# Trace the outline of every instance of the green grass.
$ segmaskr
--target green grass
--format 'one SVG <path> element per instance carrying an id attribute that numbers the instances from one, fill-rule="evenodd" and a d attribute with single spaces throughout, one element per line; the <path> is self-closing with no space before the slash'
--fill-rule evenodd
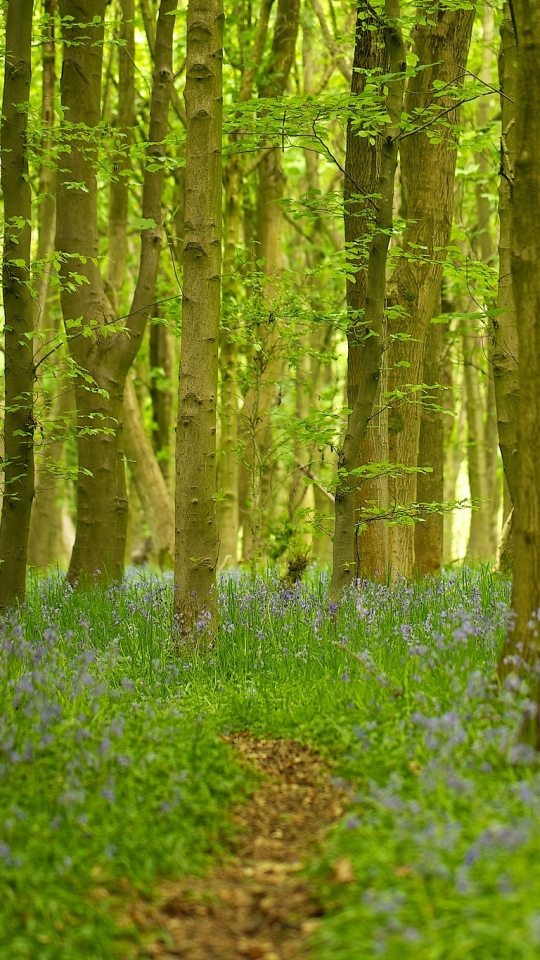
<path id="1" fill-rule="evenodd" d="M 283 591 L 274 572 L 255 579 L 229 575 L 220 586 L 220 641 L 207 657 L 178 662 L 170 651 L 172 585 L 166 580 L 142 581 L 135 577 L 112 591 L 73 595 L 58 578 L 32 582 L 16 640 L 4 639 L 0 687 L 5 707 L 0 725 L 0 821 L 5 823 L 0 858 L 0 934 L 12 958 L 108 958 L 114 956 L 115 931 L 107 902 L 94 902 L 88 895 L 97 882 L 111 889 L 125 876 L 148 891 L 157 877 L 204 869 L 228 841 L 227 809 L 251 787 L 219 733 L 240 729 L 312 743 L 334 760 L 336 774 L 348 784 L 355 801 L 330 838 L 327 853 L 309 868 L 329 908 L 314 941 L 316 960 L 353 960 L 380 956 L 433 960 L 533 958 L 540 953 L 540 887 L 536 867 L 540 846 L 540 780 L 536 761 L 515 750 L 515 728 L 527 691 L 500 690 L 491 682 L 509 607 L 509 583 L 484 571 L 461 571 L 435 581 L 386 587 L 364 584 L 333 609 L 325 601 L 326 575 L 314 571 L 298 591 Z M 331 882 L 332 863 L 343 856 L 352 861 L 355 883 L 337 886 Z"/>

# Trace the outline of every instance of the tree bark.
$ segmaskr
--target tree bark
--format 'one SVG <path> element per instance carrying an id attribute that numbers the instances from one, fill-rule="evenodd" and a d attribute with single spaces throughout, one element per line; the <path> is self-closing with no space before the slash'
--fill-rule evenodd
<path id="1" fill-rule="evenodd" d="M 24 600 L 28 541 L 34 486 L 33 415 L 34 369 L 33 347 L 34 307 L 30 281 L 31 232 L 31 188 L 28 171 L 27 136 L 31 73 L 31 44 L 33 0 L 9 0 L 7 10 L 4 82 L 0 141 L 1 181 L 4 203 L 3 293 L 5 322 L 4 331 L 5 377 L 4 462 L 4 489 L 0 527 L 0 609 Z"/>
<path id="2" fill-rule="evenodd" d="M 423 352 L 428 328 L 439 302 L 445 248 L 449 241 L 454 209 L 455 133 L 459 111 L 455 108 L 444 115 L 445 128 L 440 131 L 440 143 L 431 142 L 426 132 L 420 131 L 403 137 L 401 145 L 401 175 L 406 205 L 407 225 L 403 239 L 404 257 L 399 260 L 391 285 L 391 300 L 401 307 L 401 316 L 390 323 L 389 374 L 389 390 L 401 390 L 408 395 L 406 401 L 394 407 L 390 415 L 390 461 L 409 467 L 417 467 L 421 408 L 410 391 L 423 380 Z M 419 114 L 421 118 L 435 101 L 439 110 L 447 110 L 455 104 L 454 96 L 444 96 L 434 101 L 434 83 L 455 84 L 463 76 L 475 12 L 436 7 L 429 23 L 420 21 L 414 31 L 414 51 L 422 68 L 408 83 L 405 112 L 413 118 Z M 391 561 L 393 573 L 411 577 L 414 569 L 414 525 L 397 525 L 391 531 Z M 400 473 L 392 483 L 392 493 L 399 505 L 417 502 L 417 474 Z M 399 339 L 405 333 L 409 339 Z"/>
<path id="3" fill-rule="evenodd" d="M 60 8 L 64 21 L 65 46 L 61 86 L 62 102 L 68 122 L 79 125 L 89 135 L 80 141 L 74 135 L 68 152 L 61 155 L 57 215 L 57 249 L 61 253 L 62 307 L 70 352 L 80 372 L 76 385 L 78 432 L 77 532 L 68 574 L 69 583 L 82 585 L 91 580 L 105 583 L 122 576 L 127 522 L 127 504 L 122 434 L 124 385 L 127 372 L 138 350 L 154 298 L 161 243 L 161 198 L 165 147 L 172 76 L 172 38 L 177 0 L 161 0 L 158 17 L 147 158 L 143 183 L 142 219 L 155 225 L 142 229 L 139 271 L 131 308 L 123 329 L 111 326 L 115 318 L 98 268 L 97 193 L 95 170 L 97 151 L 96 130 L 100 117 L 104 0 L 61 0 Z M 71 275 L 74 269 L 86 282 L 73 284 Z M 85 185 L 83 189 L 72 189 L 73 183 Z"/>
<path id="4" fill-rule="evenodd" d="M 495 505 L 490 499 L 490 489 L 487 470 L 486 427 L 484 416 L 486 412 L 486 402 L 480 391 L 480 352 L 477 341 L 477 333 L 470 320 L 465 320 L 466 327 L 462 336 L 464 369 L 465 398 L 467 417 L 467 452 L 470 496 L 477 503 L 471 514 L 471 523 L 465 561 L 474 562 L 485 561 L 493 557 L 491 516 Z"/>
<path id="5" fill-rule="evenodd" d="M 179 641 L 188 652 L 192 643 L 206 644 L 217 632 L 216 572 L 219 550 L 219 538 L 216 519 L 216 445 L 221 258 L 222 182 L 222 62 L 223 12 L 221 0 L 189 0 L 187 19 L 187 59 L 185 97 L 187 120 L 186 165 L 186 196 L 183 259 L 183 304 L 176 455 L 175 588 L 174 609 Z"/>
<path id="6" fill-rule="evenodd" d="M 243 174 L 242 155 L 234 151 L 228 157 L 224 172 L 225 201 L 224 206 L 224 264 L 223 287 L 224 321 L 220 331 L 220 444 L 218 468 L 218 485 L 224 491 L 218 505 L 220 540 L 220 566 L 235 566 L 237 561 L 240 512 L 239 407 L 238 362 L 238 344 L 235 337 L 236 315 L 240 294 L 238 250 L 240 243 L 242 217 L 241 198 Z M 245 102 L 251 98 L 258 64 L 263 56 L 273 0 L 263 0 L 253 46 L 247 58 L 250 65 L 244 65 L 238 95 L 238 103 Z M 232 133 L 229 139 L 231 146 L 239 141 L 239 133 Z"/>
<path id="7" fill-rule="evenodd" d="M 339 600 L 354 574 L 350 561 L 350 545 L 355 523 L 356 484 L 351 478 L 351 471 L 356 468 L 368 424 L 372 415 L 380 378 L 380 370 L 382 359 L 386 293 L 386 261 L 393 220 L 394 185 L 398 154 L 398 142 L 403 104 L 405 60 L 405 51 L 399 23 L 400 9 L 399 0 L 386 0 L 384 36 L 390 71 L 394 76 L 389 82 L 386 107 L 389 120 L 383 131 L 380 171 L 377 188 L 378 200 L 368 262 L 365 307 L 363 322 L 363 358 L 361 379 L 338 461 L 338 480 L 335 497 L 335 524 L 332 577 L 329 589 L 331 599 Z"/>
<path id="8" fill-rule="evenodd" d="M 109 238 L 106 280 L 106 291 L 117 312 L 118 296 L 122 289 L 126 273 L 127 253 L 127 227 L 129 192 L 127 176 L 131 166 L 128 150 L 132 140 L 132 133 L 135 120 L 135 91 L 134 82 L 135 60 L 135 40 L 134 27 L 135 9 L 134 0 L 120 0 L 122 23 L 120 34 L 121 44 L 118 48 L 118 107 L 115 128 L 120 135 L 118 152 L 115 158 L 115 172 L 110 188 L 109 215 Z"/>
<path id="9" fill-rule="evenodd" d="M 353 408 L 361 380 L 364 351 L 362 346 L 367 274 L 367 256 L 364 250 L 367 235 L 373 227 L 374 202 L 366 198 L 376 194 L 380 171 L 382 143 L 379 137 L 373 145 L 367 137 L 358 137 L 354 124 L 349 120 L 347 131 L 347 140 L 344 187 L 344 222 L 346 243 L 351 245 L 350 261 L 355 281 L 347 280 L 347 303 L 350 313 L 350 324 L 347 335 L 348 346 L 347 369 L 347 398 L 349 408 Z M 382 509 L 388 506 L 388 479 L 383 470 L 380 477 L 357 484 L 356 512 L 349 545 L 349 556 L 346 561 L 353 575 L 386 580 L 388 569 L 388 528 L 385 521 L 369 521 L 357 535 L 359 511 L 368 508 L 369 501 Z M 363 92 L 369 75 L 364 72 L 378 70 L 385 74 L 387 57 L 377 18 L 367 13 L 360 5 L 357 21 L 351 93 L 358 95 Z M 371 419 L 362 444 L 359 465 L 388 461 L 387 410 L 377 412 Z M 386 387 L 386 371 L 382 370 L 373 410 L 379 409 Z"/>
<path id="10" fill-rule="evenodd" d="M 283 198 L 286 179 L 282 166 L 280 147 L 263 148 L 262 158 L 258 166 L 257 225 L 258 257 L 264 260 L 263 270 L 266 276 L 265 290 L 269 320 L 259 323 L 258 334 L 259 348 L 253 359 L 253 381 L 246 395 L 242 415 L 247 436 L 247 456 L 250 482 L 249 487 L 250 561 L 256 561 L 262 552 L 264 535 L 263 520 L 270 518 L 272 503 L 273 479 L 276 462 L 273 449 L 273 435 L 271 413 L 276 405 L 278 385 L 282 380 L 284 363 L 279 353 L 279 333 L 272 310 L 272 304 L 278 292 L 283 262 L 282 250 L 283 214 L 280 202 Z M 294 58 L 299 24 L 300 0 L 278 0 L 270 60 L 263 74 L 263 80 L 259 86 L 259 98 L 263 115 L 265 100 L 283 96 L 286 90 Z"/>
<path id="11" fill-rule="evenodd" d="M 500 30 L 501 42 L 499 61 L 499 80 L 501 92 L 501 142 L 499 196 L 499 276 L 497 314 L 492 326 L 493 348 L 492 356 L 499 442 L 506 481 L 513 504 L 516 496 L 516 470 L 518 451 L 517 441 L 519 398 L 518 337 L 512 285 L 512 257 L 513 185 L 515 161 L 516 111 L 516 68 L 517 52 L 513 21 L 508 3 L 506 3 Z"/>
<path id="12" fill-rule="evenodd" d="M 503 674 L 523 661 L 530 663 L 536 679 L 539 655 L 538 614 L 540 607 L 540 487 L 538 483 L 540 472 L 540 77 L 537 69 L 540 59 L 540 8 L 534 0 L 512 0 L 517 35 L 518 59 L 515 110 L 515 175 L 513 191 L 512 275 L 516 311 L 519 357 L 519 399 L 517 481 L 515 488 L 515 569 L 512 598 L 515 620 L 509 632 L 500 667 Z M 524 735 L 530 735 L 535 746 L 539 747 L 539 727 L 536 717 L 525 725 Z M 538 679 L 534 682 L 537 694 Z"/>
<path id="13" fill-rule="evenodd" d="M 61 477 L 64 460 L 65 419 L 69 413 L 72 397 L 67 378 L 58 375 L 59 355 L 58 349 L 54 356 L 56 375 L 50 385 L 40 366 L 37 371 L 35 416 L 37 423 L 35 446 L 35 495 L 32 505 L 28 550 L 28 565 L 41 571 L 54 565 L 67 566 L 73 544 L 72 529 L 68 539 L 66 528 L 72 525 L 65 498 L 65 483 Z M 48 299 L 56 228 L 56 174 L 51 157 L 53 144 L 55 80 L 55 18 L 57 10 L 57 0 L 45 0 L 44 9 L 47 19 L 42 54 L 42 118 L 44 134 L 41 150 L 42 156 L 39 172 L 37 264 L 35 311 L 35 328 L 39 335 L 34 346 L 35 364 L 47 353 L 58 334 L 55 320 L 52 325 Z"/>
<path id="14" fill-rule="evenodd" d="M 149 347 L 151 372 L 150 387 L 153 415 L 152 440 L 153 452 L 166 483 L 172 481 L 171 470 L 172 453 L 171 448 L 171 432 L 173 408 L 173 393 L 171 382 L 173 374 L 174 352 L 174 345 L 171 332 L 164 323 L 160 321 L 159 312 L 150 327 Z"/>
<path id="15" fill-rule="evenodd" d="M 127 376 L 124 392 L 124 418 L 125 450 L 131 474 L 150 532 L 153 548 L 161 568 L 172 568 L 174 555 L 174 507 L 172 497 L 167 488 L 164 478 L 154 454 L 151 443 L 146 434 L 132 378 Z"/>
<path id="16" fill-rule="evenodd" d="M 419 441 L 418 467 L 430 467 L 431 472 L 418 474 L 417 483 L 417 498 L 419 503 L 431 504 L 444 502 L 444 433 L 443 414 L 441 410 L 432 409 L 431 405 L 435 404 L 442 408 L 444 400 L 444 391 L 435 385 L 442 383 L 443 375 L 444 337 L 445 326 L 440 322 L 430 324 L 426 337 L 423 364 L 423 379 L 430 388 L 424 396 L 424 404 L 422 408 Z M 441 570 L 443 559 L 443 513 L 426 513 L 423 522 L 416 523 L 414 534 L 415 564 L 417 573 L 421 576 L 428 575 L 437 575 Z"/>

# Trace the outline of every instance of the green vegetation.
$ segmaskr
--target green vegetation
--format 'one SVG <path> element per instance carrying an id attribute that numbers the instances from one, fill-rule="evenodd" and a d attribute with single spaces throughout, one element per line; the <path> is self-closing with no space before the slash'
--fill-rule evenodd
<path id="1" fill-rule="evenodd" d="M 328 907 L 315 939 L 317 959 L 371 956 L 430 958 L 527 958 L 537 955 L 540 927 L 535 862 L 540 838 L 539 785 L 535 761 L 515 745 L 515 729 L 527 701 L 525 688 L 499 690 L 492 677 L 507 619 L 510 583 L 485 571 L 464 571 L 437 579 L 388 587 L 361 581 L 338 606 L 324 604 L 328 575 L 312 570 L 306 583 L 284 590 L 274 572 L 254 579 L 230 573 L 220 583 L 221 636 L 208 657 L 178 660 L 171 655 L 172 584 L 167 580 L 132 577 L 121 587 L 76 594 L 59 578 L 32 581 L 19 626 L 8 623 L 3 630 L 0 818 L 4 825 L 0 861 L 2 950 L 12 958 L 107 958 L 115 955 L 114 898 L 127 878 L 146 893 L 158 877 L 199 871 L 225 850 L 232 831 L 226 811 L 250 789 L 250 776 L 240 769 L 220 733 L 248 729 L 256 735 L 286 736 L 312 743 L 335 762 L 335 773 L 349 786 L 354 799 L 321 859 L 309 867 Z M 333 862 L 344 857 L 350 860 L 356 881 L 345 885 L 331 882 Z M 112 895 L 96 901 L 91 894 L 97 884 Z"/>

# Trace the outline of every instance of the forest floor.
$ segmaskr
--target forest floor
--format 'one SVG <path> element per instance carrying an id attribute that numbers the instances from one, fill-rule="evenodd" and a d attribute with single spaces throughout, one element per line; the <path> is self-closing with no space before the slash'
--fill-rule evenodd
<path id="1" fill-rule="evenodd" d="M 262 777 L 250 800 L 234 809 L 233 820 L 241 829 L 231 855 L 204 877 L 173 880 L 161 885 L 152 898 L 132 902 L 128 914 L 143 933 L 144 945 L 139 953 L 166 960 L 180 956 L 188 960 L 237 960 L 244 957 L 265 960 L 299 960 L 304 957 L 306 940 L 315 930 L 324 908 L 302 871 L 304 859 L 315 854 L 329 827 L 342 816 L 346 794 L 332 783 L 328 766 L 313 750 L 289 740 L 255 740 L 243 733 L 227 738 L 240 754 L 242 762 L 253 764 Z M 336 880 L 349 881 L 351 870 L 347 860 L 341 860 L 335 866 Z"/>
<path id="2" fill-rule="evenodd" d="M 276 571 L 257 577 L 229 573 L 219 582 L 220 635 L 209 654 L 177 657 L 171 645 L 172 585 L 168 577 L 134 574 L 110 590 L 73 594 L 59 576 L 31 581 L 25 610 L 0 627 L 0 956 L 15 960 L 120 960 L 182 956 L 189 960 L 264 958 L 268 960 L 376 960 L 533 960 L 540 951 L 540 767 L 533 753 L 516 745 L 516 729 L 528 696 L 521 683 L 498 686 L 494 670 L 507 624 L 510 584 L 486 571 L 464 569 L 430 580 L 386 586 L 361 582 L 337 606 L 326 602 L 327 573 L 315 570 L 295 589 L 284 589 Z"/>

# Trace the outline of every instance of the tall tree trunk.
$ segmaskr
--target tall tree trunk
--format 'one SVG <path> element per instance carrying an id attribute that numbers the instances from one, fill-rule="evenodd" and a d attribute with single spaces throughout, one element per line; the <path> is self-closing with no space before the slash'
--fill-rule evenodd
<path id="1" fill-rule="evenodd" d="M 240 493 L 239 424 L 238 345 L 234 335 L 235 317 L 241 292 L 238 273 L 239 263 L 237 255 L 240 242 L 242 221 L 242 202 L 243 160 L 241 152 L 232 152 L 228 157 L 224 172 L 225 201 L 224 206 L 224 258 L 223 297 L 225 320 L 220 331 L 220 445 L 218 467 L 218 484 L 224 493 L 218 504 L 220 540 L 220 566 L 234 566 L 237 560 L 240 519 Z M 238 103 L 245 102 L 251 98 L 258 65 L 264 54 L 270 13 L 274 0 L 263 0 L 252 49 L 246 55 L 238 95 Z M 237 144 L 240 138 L 236 132 L 229 136 L 230 145 Z M 248 533 L 247 521 L 244 526 L 244 534 Z M 243 542 L 247 548 L 247 536 Z"/>
<path id="2" fill-rule="evenodd" d="M 258 334 L 260 348 L 254 358 L 253 375 L 254 382 L 247 393 L 242 414 L 248 438 L 248 464 L 250 480 L 250 502 L 249 521 L 251 528 L 251 561 L 256 559 L 261 555 L 263 544 L 263 519 L 269 517 L 275 465 L 271 413 L 276 404 L 278 384 L 282 379 L 284 364 L 278 349 L 279 333 L 272 311 L 272 302 L 277 295 L 283 263 L 282 250 L 283 215 L 280 202 L 283 198 L 286 179 L 282 166 L 280 147 L 265 148 L 258 167 L 257 224 L 258 256 L 265 260 L 263 269 L 268 279 L 265 287 L 269 320 L 260 322 Z M 262 76 L 259 92 L 262 114 L 264 110 L 264 100 L 281 96 L 285 93 L 294 59 L 299 23 L 300 0 L 278 0 L 270 61 Z"/>
<path id="3" fill-rule="evenodd" d="M 481 335 L 482 354 L 487 358 L 486 388 L 484 398 L 485 411 L 484 420 L 484 448 L 487 499 L 489 506 L 487 520 L 488 557 L 493 558 L 496 552 L 499 529 L 499 515 L 500 497 L 498 467 L 498 439 L 496 405 L 493 371 L 493 337 Z M 491 159 L 485 150 L 476 155 L 480 177 L 476 185 L 477 228 L 478 232 L 475 245 L 480 259 L 487 264 L 492 264 L 497 253 L 491 227 L 491 202 L 487 191 L 490 178 L 493 174 Z M 483 32 L 482 63 L 479 77 L 488 85 L 492 84 L 494 28 L 494 15 L 493 8 L 486 4 L 483 13 Z M 480 131 L 486 128 L 490 119 L 490 98 L 484 96 L 479 99 L 477 110 L 477 126 Z"/>
<path id="4" fill-rule="evenodd" d="M 430 467 L 431 472 L 419 474 L 417 480 L 417 498 L 419 503 L 434 504 L 444 502 L 444 430 L 443 415 L 440 409 L 433 409 L 434 404 L 441 407 L 444 401 L 444 391 L 435 385 L 442 383 L 443 375 L 444 341 L 445 326 L 439 322 L 430 324 L 426 337 L 423 364 L 423 381 L 430 387 L 423 399 L 425 403 L 422 407 L 419 441 L 418 467 Z M 423 522 L 416 522 L 414 536 L 415 566 L 419 576 L 439 574 L 443 560 L 443 515 L 439 513 L 426 513 Z"/>
<path id="5" fill-rule="evenodd" d="M 444 130 L 440 130 L 440 142 L 433 142 L 426 132 L 408 133 L 401 141 L 401 173 L 408 220 L 403 242 L 405 256 L 399 260 L 392 282 L 391 300 L 402 308 L 402 316 L 390 323 L 389 386 L 391 391 L 398 390 L 408 393 L 423 380 L 423 354 L 426 335 L 439 301 L 445 248 L 449 241 L 454 207 L 455 136 L 458 114 L 454 95 L 434 99 L 434 84 L 455 84 L 463 76 L 475 12 L 436 7 L 429 22 L 419 21 L 414 32 L 414 50 L 421 68 L 408 84 L 406 110 L 413 120 L 435 102 L 444 115 Z M 411 467 L 417 467 L 420 426 L 420 406 L 413 395 L 393 409 L 390 418 L 390 458 L 393 463 Z M 394 526 L 391 537 L 391 560 L 393 572 L 410 578 L 414 568 L 414 525 Z M 417 474 L 403 472 L 392 482 L 392 492 L 399 506 L 417 501 Z M 426 256 L 417 256 L 420 247 Z"/>
<path id="6" fill-rule="evenodd" d="M 64 422 L 70 408 L 72 393 L 69 389 L 67 378 L 55 377 L 52 384 L 54 394 L 52 398 L 45 377 L 39 377 L 42 368 L 38 368 L 38 397 L 36 401 L 37 439 L 35 446 L 35 496 L 32 506 L 28 551 L 28 564 L 36 569 L 44 569 L 55 564 L 67 566 L 73 542 L 66 542 L 65 525 L 69 522 L 65 497 L 65 485 L 61 478 L 62 466 L 64 459 Z M 57 10 L 57 0 L 45 0 L 44 9 L 47 19 L 42 55 L 42 120 L 44 127 L 44 137 L 41 149 L 43 154 L 39 172 L 38 217 L 38 241 L 37 258 L 39 274 L 36 279 L 35 328 L 40 335 L 35 346 L 36 363 L 50 348 L 58 333 L 56 325 L 50 330 L 50 313 L 48 299 L 56 225 L 56 174 L 50 158 L 53 143 L 55 80 L 55 18 Z M 58 350 L 54 358 L 58 364 Z"/>
<path id="7" fill-rule="evenodd" d="M 516 114 L 515 151 L 516 158 L 513 197 L 512 273 L 519 347 L 519 399 L 517 481 L 515 488 L 515 569 L 512 598 L 515 620 L 509 633 L 503 656 L 519 654 L 519 658 L 531 664 L 537 694 L 539 653 L 538 614 L 540 607 L 540 487 L 538 483 L 540 472 L 540 76 L 538 70 L 540 59 L 540 8 L 534 0 L 514 0 L 512 5 L 517 35 L 518 61 L 515 108 Z M 534 737 L 535 746 L 540 748 L 540 727 L 536 716 L 529 722 L 533 730 L 523 732 Z M 516 665 L 503 659 L 502 672 Z"/>
<path id="8" fill-rule="evenodd" d="M 361 380 L 364 351 L 362 342 L 367 278 L 367 259 L 363 249 L 367 235 L 372 228 L 375 203 L 369 197 L 376 193 L 380 171 L 382 144 L 381 137 L 371 144 L 369 137 L 358 137 L 353 121 L 348 121 L 344 189 L 344 214 L 345 242 L 355 246 L 355 253 L 351 260 L 351 268 L 354 272 L 354 280 L 347 279 L 347 303 L 350 314 L 350 323 L 347 335 L 348 345 L 347 372 L 347 399 L 349 408 L 353 408 Z M 381 476 L 357 484 L 357 496 L 355 522 L 351 532 L 347 562 L 352 575 L 374 577 L 386 580 L 388 569 L 388 528 L 386 522 L 370 520 L 356 536 L 360 511 L 368 508 L 369 501 L 381 508 L 388 507 L 388 478 L 382 470 Z M 386 71 L 386 51 L 381 39 L 381 29 L 377 27 L 377 17 L 366 13 L 364 5 L 360 4 L 358 10 L 351 93 L 361 95 L 370 75 L 363 71 Z M 378 410 L 386 388 L 386 371 L 382 371 L 374 406 L 376 413 L 371 419 L 363 441 L 360 456 L 360 465 L 388 461 L 387 410 Z"/>
<path id="9" fill-rule="evenodd" d="M 126 380 L 124 392 L 124 420 L 125 450 L 129 463 L 130 471 L 150 532 L 153 548 L 161 568 L 172 568 L 174 555 L 174 509 L 173 502 L 145 431 L 134 385 L 129 375 Z"/>
<path id="10" fill-rule="evenodd" d="M 237 272 L 238 266 L 237 257 L 241 228 L 241 173 L 240 156 L 234 154 L 229 157 L 224 173 L 225 198 L 224 211 L 225 236 L 224 249 L 225 269 L 223 279 L 223 300 L 226 319 L 220 330 L 220 445 L 218 471 L 219 485 L 223 492 L 223 498 L 219 501 L 218 510 L 220 541 L 220 566 L 235 566 L 237 562 L 239 525 L 239 480 L 238 433 L 239 392 L 238 381 L 238 346 L 234 335 L 235 316 L 240 292 Z"/>
<path id="11" fill-rule="evenodd" d="M 172 38 L 177 0 L 161 0 L 158 17 L 147 158 L 143 182 L 142 219 L 153 224 L 142 229 L 139 271 L 131 307 L 123 329 L 113 328 L 114 314 L 106 294 L 97 263 L 98 254 L 96 165 L 97 153 L 96 128 L 100 119 L 104 0 L 60 0 L 65 39 L 61 91 L 66 120 L 88 131 L 83 140 L 72 139 L 69 152 L 61 155 L 57 213 L 57 248 L 61 254 L 62 307 L 71 355 L 82 372 L 76 383 L 78 426 L 77 534 L 67 579 L 74 585 L 93 579 L 103 582 L 122 577 L 127 519 L 127 504 L 122 434 L 124 385 L 127 372 L 138 350 L 153 303 L 161 245 L 161 198 L 165 147 L 172 76 Z M 73 269 L 84 278 L 84 282 L 73 286 L 71 276 Z M 85 184 L 85 190 L 72 190 L 73 182 Z M 90 388 L 85 378 L 88 374 L 94 383 Z"/>
<path id="12" fill-rule="evenodd" d="M 516 473 L 518 450 L 517 444 L 519 397 L 518 341 L 517 325 L 512 286 L 512 253 L 513 187 L 515 161 L 516 111 L 516 70 L 517 52 L 513 21 L 508 3 L 506 2 L 501 25 L 501 43 L 499 61 L 499 80 L 501 92 L 501 118 L 502 124 L 499 193 L 499 275 L 497 313 L 492 326 L 493 348 L 492 356 L 499 442 L 505 478 L 512 503 L 516 500 Z"/>
<path id="13" fill-rule="evenodd" d="M 187 57 L 185 99 L 187 120 L 186 163 L 186 196 L 183 259 L 183 308 L 176 453 L 175 588 L 174 609 L 180 643 L 197 642 L 197 627 L 202 645 L 217 632 L 216 571 L 219 549 L 219 538 L 216 519 L 216 446 L 221 256 L 222 182 L 222 67 L 223 10 L 221 0 L 189 0 L 187 19 Z"/>
<path id="14" fill-rule="evenodd" d="M 127 253 L 127 227 L 129 192 L 127 174 L 131 166 L 129 152 L 135 120 L 135 94 L 134 81 L 135 59 L 135 40 L 134 29 L 135 7 L 134 0 L 120 0 L 122 19 L 120 34 L 121 44 L 118 48 L 118 106 L 115 128 L 120 136 L 118 153 L 115 158 L 115 172 L 110 188 L 109 215 L 109 238 L 106 283 L 106 291 L 117 313 L 118 311 L 118 296 L 122 289 L 126 273 Z"/>
<path id="15" fill-rule="evenodd" d="M 355 525 L 356 485 L 350 474 L 357 466 L 367 427 L 372 414 L 380 379 L 380 369 L 382 360 L 386 294 L 386 263 L 393 218 L 394 186 L 398 155 L 398 143 L 403 105 L 405 60 L 405 51 L 399 23 L 400 9 L 399 0 L 385 0 L 385 18 L 384 35 L 387 55 L 393 79 L 389 81 L 386 108 L 389 119 L 382 133 L 382 146 L 380 168 L 377 187 L 378 198 L 368 262 L 365 306 L 362 331 L 363 349 L 362 371 L 357 395 L 349 417 L 347 429 L 338 460 L 338 480 L 335 497 L 335 524 L 332 577 L 329 589 L 331 599 L 338 601 L 354 575 L 355 565 L 351 568 L 350 545 Z"/>
<path id="16" fill-rule="evenodd" d="M 492 548 L 491 533 L 491 516 L 494 506 L 490 499 L 490 489 L 488 479 L 485 435 L 486 425 L 484 417 L 486 410 L 485 398 L 480 393 L 480 355 L 474 321 L 464 320 L 467 326 L 462 336 L 464 369 L 465 399 L 467 415 L 467 450 L 470 496 L 477 503 L 471 514 L 471 521 L 466 560 L 472 562 L 485 561 L 494 555 Z"/>
<path id="17" fill-rule="evenodd" d="M 24 600 L 28 541 L 34 485 L 33 417 L 34 369 L 33 347 L 34 307 L 30 279 L 31 227 L 31 188 L 28 171 L 27 136 L 31 73 L 31 44 L 33 0 L 9 0 L 7 8 L 5 47 L 5 64 L 0 141 L 1 181 L 4 204 L 3 298 L 4 302 L 5 404 L 4 435 L 4 488 L 0 526 L 0 609 Z"/>
<path id="18" fill-rule="evenodd" d="M 463 373 L 453 361 L 450 348 L 446 349 L 443 364 L 443 406 L 446 413 L 443 419 L 444 447 L 443 485 L 444 491 L 443 500 L 448 503 L 455 500 L 457 483 L 463 458 L 463 450 L 465 442 L 466 411 L 463 395 Z M 443 564 L 453 563 L 456 559 L 454 544 L 454 522 L 456 518 L 456 511 L 447 511 L 443 518 Z"/>
<path id="19" fill-rule="evenodd" d="M 149 348 L 151 372 L 150 383 L 150 392 L 153 415 L 152 438 L 153 454 L 156 458 L 163 477 L 168 484 L 171 480 L 171 434 L 173 407 L 173 393 L 171 382 L 173 375 L 174 353 L 174 344 L 170 330 L 160 319 L 159 311 L 150 326 Z"/>

